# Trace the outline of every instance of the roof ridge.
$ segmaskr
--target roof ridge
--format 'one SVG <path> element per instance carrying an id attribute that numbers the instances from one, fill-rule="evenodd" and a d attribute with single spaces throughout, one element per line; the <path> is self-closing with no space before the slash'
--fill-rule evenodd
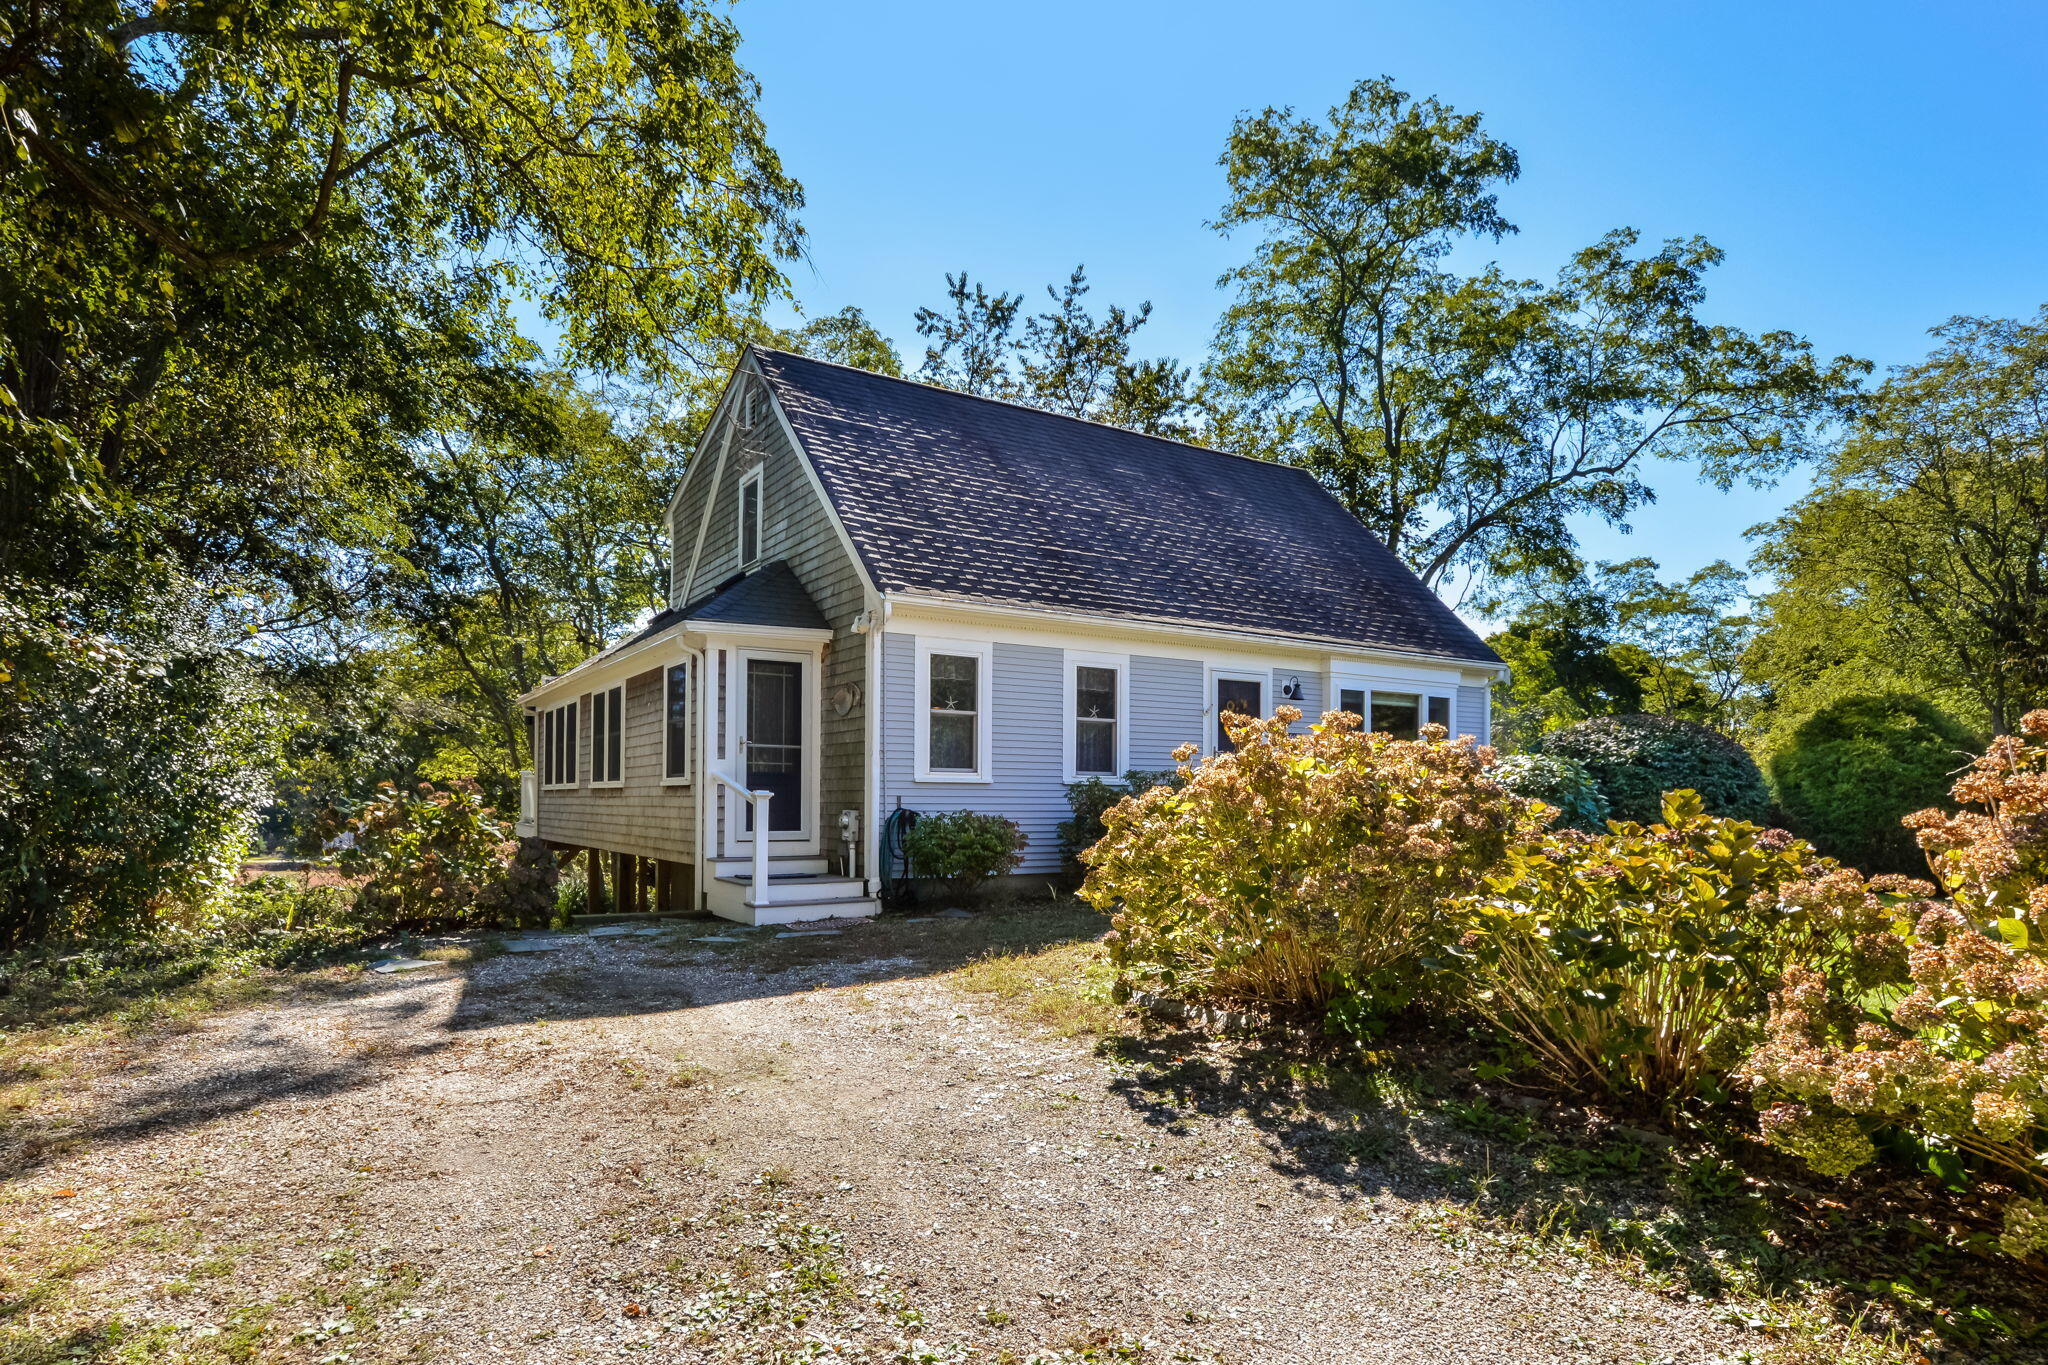
<path id="1" fill-rule="evenodd" d="M 1311 472 L 1300 466 L 1115 425 L 1015 400 L 970 393 L 899 375 L 890 375 L 850 364 L 749 342 L 749 349 L 769 355 L 786 357 L 809 363 L 843 369 L 868 377 L 907 385 L 957 398 L 1003 406 L 1040 416 L 1055 418 L 1206 454 L 1244 461 L 1263 467 L 1296 472 L 1321 485 Z"/>

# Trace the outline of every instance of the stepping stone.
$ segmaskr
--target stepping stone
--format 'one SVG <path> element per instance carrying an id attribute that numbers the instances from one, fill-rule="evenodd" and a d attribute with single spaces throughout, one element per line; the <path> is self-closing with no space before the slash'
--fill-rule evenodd
<path id="1" fill-rule="evenodd" d="M 386 974 L 406 972 L 434 966 L 438 964 L 427 960 L 400 958 L 387 960 L 373 965 L 372 970 L 376 972 Z"/>
<path id="2" fill-rule="evenodd" d="M 920 923 L 933 922 L 934 916 L 916 916 L 904 918 L 901 922 L 906 923 Z"/>
<path id="3" fill-rule="evenodd" d="M 696 943 L 740 944 L 749 941 L 741 937 L 721 935 L 699 937 L 689 941 Z"/>
<path id="4" fill-rule="evenodd" d="M 514 953 L 529 953 L 551 951 L 561 948 L 577 941 L 574 937 L 562 936 L 553 938 L 532 938 L 507 940 L 504 945 L 506 951 Z"/>
<path id="5" fill-rule="evenodd" d="M 951 908 L 938 912 L 935 918 L 946 919 L 963 919 L 972 917 L 972 913 L 963 909 L 955 908 Z"/>
<path id="6" fill-rule="evenodd" d="M 774 935 L 778 939 L 785 939 L 824 936 L 835 936 L 843 932 L 839 930 L 814 930 L 810 931 L 795 931 L 781 932 Z"/>
<path id="7" fill-rule="evenodd" d="M 596 927 L 588 931 L 589 937 L 607 937 L 625 935 L 637 932 L 631 925 L 613 925 Z"/>
<path id="8" fill-rule="evenodd" d="M 668 931 L 662 928 L 648 927 L 631 929 L 627 932 L 632 936 L 647 937 L 660 936 Z"/>

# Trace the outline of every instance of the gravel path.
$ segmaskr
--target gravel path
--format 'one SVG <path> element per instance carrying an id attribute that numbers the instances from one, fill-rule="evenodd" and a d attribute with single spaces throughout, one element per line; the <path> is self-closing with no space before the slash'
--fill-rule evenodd
<path id="1" fill-rule="evenodd" d="M 847 1343 L 789 1359 L 1001 1359 L 1059 1347 L 1072 1359 L 1397 1362 L 1706 1362 L 1763 1346 L 1711 1312 L 1570 1260 L 1518 1256 L 1431 1218 L 1442 1197 L 1384 1171 L 1344 1183 L 1311 1177 L 1246 1116 L 1164 1110 L 1092 1043 L 1038 1034 L 902 956 L 865 961 L 859 929 L 829 942 L 836 960 L 770 974 L 749 965 L 757 950 L 624 936 L 399 975 L 308 982 L 277 1001 L 116 1060 L 69 1108 L 77 1147 L 20 1176 L 0 1214 L 44 1241 L 67 1235 L 100 1248 L 76 1285 L 108 1314 L 170 1342 L 241 1330 L 285 1359 L 483 1361 L 758 1360 L 809 1338 Z M 889 1354 L 898 1335 L 923 1339 L 930 1354 Z"/>

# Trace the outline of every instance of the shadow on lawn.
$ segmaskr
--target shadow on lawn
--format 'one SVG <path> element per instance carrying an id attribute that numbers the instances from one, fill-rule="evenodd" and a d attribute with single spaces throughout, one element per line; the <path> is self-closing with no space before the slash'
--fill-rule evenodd
<path id="1" fill-rule="evenodd" d="M 1984 1221 L 1909 1178 L 1885 1175 L 1817 1190 L 1798 1165 L 1746 1138 L 1667 1137 L 1606 1122 L 1600 1116 L 1518 1095 L 1491 1096 L 1452 1071 L 1457 1045 L 1412 1044 L 1367 1066 L 1300 1049 L 1214 1041 L 1197 1033 L 1175 1031 L 1109 1040 L 1103 1048 L 1130 1068 L 1112 1087 L 1145 1121 L 1170 1132 L 1190 1132 L 1197 1118 L 1243 1115 L 1264 1135 L 1275 1169 L 1344 1202 L 1385 1195 L 1405 1205 L 1417 1231 L 1459 1243 L 1486 1242 L 1499 1249 L 1621 1256 L 1640 1262 L 1665 1292 L 1713 1298 L 1758 1296 L 1821 1305 L 1815 1312 L 1877 1332 L 1938 1339 L 1976 1360 L 2048 1361 L 2048 1286 L 1987 1250 Z"/>

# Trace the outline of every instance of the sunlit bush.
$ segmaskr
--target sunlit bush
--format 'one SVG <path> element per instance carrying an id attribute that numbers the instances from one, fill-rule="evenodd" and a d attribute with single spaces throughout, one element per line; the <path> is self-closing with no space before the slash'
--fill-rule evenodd
<path id="1" fill-rule="evenodd" d="M 1957 769 L 1978 744 L 1965 727 L 1922 697 L 1903 694 L 1858 694 L 1836 698 L 1781 730 L 1770 746 L 1768 767 L 1775 798 L 1798 830 L 1826 852 L 1871 873 L 1890 872 L 1919 875 L 1925 859 L 1902 818 L 1910 812 L 1944 802 Z"/>
<path id="2" fill-rule="evenodd" d="M 1027 838 L 1016 822 L 999 815 L 965 811 L 921 815 L 905 836 L 904 847 L 909 866 L 915 875 L 940 881 L 949 893 L 959 896 L 971 895 L 991 878 L 1012 873 L 1020 863 Z"/>
<path id="3" fill-rule="evenodd" d="M 1647 824 L 1659 819 L 1663 795 L 1670 790 L 1691 789 L 1700 793 L 1708 813 L 1761 823 L 1769 816 L 1770 798 L 1761 773 L 1744 748 L 1733 739 L 1703 725 L 1657 714 L 1595 717 L 1544 736 L 1539 750 L 1546 755 L 1573 759 L 1585 766 L 1607 803 L 1612 818 Z"/>
<path id="4" fill-rule="evenodd" d="M 1573 758 L 1536 754 L 1519 754 L 1502 758 L 1488 770 L 1487 777 L 1517 795 L 1539 801 L 1557 810 L 1556 825 L 1588 831 L 1603 829 L 1608 816 L 1608 804 L 1585 766 Z"/>
<path id="5" fill-rule="evenodd" d="M 486 805 L 475 783 L 462 780 L 440 788 L 425 782 L 409 793 L 387 783 L 354 819 L 329 816 L 322 829 L 352 836 L 336 859 L 343 872 L 367 878 L 357 897 L 361 914 L 382 927 L 399 930 L 468 925 L 488 926 L 521 918 L 513 903 L 551 906 L 552 896 L 528 896 L 526 886 L 507 887 L 516 848 L 511 826 Z"/>
<path id="6" fill-rule="evenodd" d="M 1747 1063 L 1770 1140 L 1830 1173 L 1850 1168 L 1871 1156 L 1868 1132 L 1894 1125 L 1932 1148 L 1952 1150 L 2024 1190 L 2040 1185 L 2048 1102 L 2048 777 L 2048 710 L 2025 716 L 2022 735 L 1998 738 L 1952 789 L 1961 813 L 1926 810 L 1908 818 L 1948 899 L 1931 899 L 1936 887 L 1896 877 L 1878 877 L 1866 890 L 1890 901 L 1883 950 L 1866 955 L 1889 966 L 1879 986 L 1818 962 L 1789 968 L 1769 1019 L 1769 1038 Z M 2016 1255 L 2048 1251 L 2048 1219 L 2040 1205 L 2023 1198 L 2010 1206 L 2004 1246 Z"/>
<path id="7" fill-rule="evenodd" d="M 1876 899 L 1862 894 L 1862 882 L 1786 832 L 1708 815 L 1697 793 L 1679 790 L 1666 796 L 1661 824 L 1617 823 L 1611 832 L 1546 831 L 1514 847 L 1465 908 L 1464 932 L 1443 963 L 1468 985 L 1472 1007 L 1529 1055 L 1554 1083 L 1575 1092 L 1668 1107 L 1706 1089 L 1743 1057 L 1767 1008 L 1769 989 L 1792 962 L 1842 959 L 1885 921 Z"/>
<path id="8" fill-rule="evenodd" d="M 1288 732 L 1301 713 L 1283 706 L 1272 719 L 1231 724 L 1237 750 L 1218 754 L 1187 770 L 1183 786 L 1154 788 L 1106 812 L 1104 837 L 1085 855 L 1084 899 L 1118 913 L 1108 943 L 1123 988 L 1356 1022 L 1409 991 L 1418 959 L 1440 938 L 1445 906 L 1497 862 L 1528 805 L 1485 778 L 1492 752 L 1467 739 L 1447 743 L 1442 727 L 1426 727 L 1421 741 L 1360 734 L 1357 717 L 1333 711 L 1302 735 Z"/>

